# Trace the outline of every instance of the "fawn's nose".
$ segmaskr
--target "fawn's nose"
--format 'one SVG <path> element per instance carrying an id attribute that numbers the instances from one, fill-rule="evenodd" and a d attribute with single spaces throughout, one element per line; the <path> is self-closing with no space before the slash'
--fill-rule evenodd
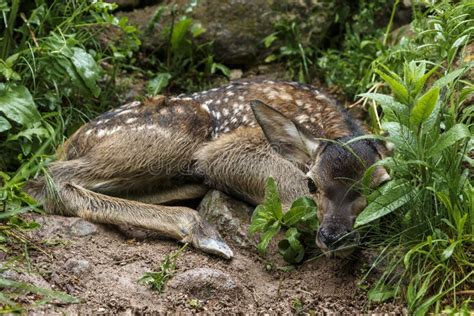
<path id="1" fill-rule="evenodd" d="M 331 250 L 335 250 L 344 245 L 355 244 L 357 243 L 358 238 L 356 233 L 349 230 L 339 231 L 322 227 L 319 231 L 319 239 L 327 248 Z"/>

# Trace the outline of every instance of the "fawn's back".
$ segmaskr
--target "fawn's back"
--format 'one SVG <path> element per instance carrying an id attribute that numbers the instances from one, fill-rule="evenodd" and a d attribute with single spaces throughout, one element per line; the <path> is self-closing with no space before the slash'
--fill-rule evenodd
<path id="1" fill-rule="evenodd" d="M 140 139 L 148 139 L 147 135 L 157 134 L 161 137 L 174 137 L 177 141 L 183 137 L 190 137 L 194 139 L 191 143 L 209 141 L 231 133 L 240 127 L 259 128 L 250 106 L 250 101 L 259 100 L 270 105 L 274 108 L 303 126 L 317 137 L 333 139 L 361 133 L 360 127 L 356 124 L 331 100 L 312 86 L 291 82 L 275 82 L 266 80 L 259 82 L 236 82 L 226 86 L 188 95 L 183 95 L 168 98 L 163 96 L 159 96 L 130 103 L 105 113 L 85 125 L 74 134 L 64 146 L 61 157 L 65 159 L 74 159 L 85 154 L 98 143 L 102 143 L 111 139 L 123 139 L 123 135 L 136 135 L 133 147 L 142 146 L 144 151 L 151 144 L 142 145 Z"/>

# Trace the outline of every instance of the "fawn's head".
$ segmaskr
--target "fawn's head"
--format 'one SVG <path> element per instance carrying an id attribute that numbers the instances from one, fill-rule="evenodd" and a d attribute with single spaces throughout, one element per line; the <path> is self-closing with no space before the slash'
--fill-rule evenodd
<path id="1" fill-rule="evenodd" d="M 352 137 L 343 138 L 338 141 L 323 141 L 315 137 L 304 128 L 281 113 L 259 101 L 252 101 L 251 103 L 255 116 L 271 146 L 283 156 L 307 172 L 307 184 L 308 190 L 315 200 L 318 207 L 318 218 L 320 222 L 320 227 L 316 236 L 316 243 L 327 256 L 336 257 L 344 257 L 350 254 L 359 241 L 359 234 L 352 230 L 356 216 L 364 209 L 367 203 L 365 198 L 360 192 L 360 181 L 366 170 L 370 166 L 382 157 L 377 145 L 373 141 L 367 140 L 356 141 L 346 145 L 341 144 Z M 391 178 L 383 167 L 377 167 L 372 175 L 371 185 L 375 187 Z"/>

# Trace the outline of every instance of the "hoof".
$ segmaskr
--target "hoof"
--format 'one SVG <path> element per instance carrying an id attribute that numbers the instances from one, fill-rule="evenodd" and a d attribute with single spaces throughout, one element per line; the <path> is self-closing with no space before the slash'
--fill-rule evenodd
<path id="1" fill-rule="evenodd" d="M 230 248 L 224 241 L 205 237 L 198 241 L 195 247 L 207 253 L 217 255 L 226 259 L 230 259 L 234 256 L 233 252 Z"/>

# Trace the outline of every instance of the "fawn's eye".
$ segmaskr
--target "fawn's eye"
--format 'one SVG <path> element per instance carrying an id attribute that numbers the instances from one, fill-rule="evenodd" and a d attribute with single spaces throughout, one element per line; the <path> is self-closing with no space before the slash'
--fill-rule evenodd
<path id="1" fill-rule="evenodd" d="M 315 194 L 318 190 L 316 185 L 314 181 L 312 181 L 314 180 L 308 177 L 307 180 L 307 182 L 308 188 L 311 194 Z"/>

